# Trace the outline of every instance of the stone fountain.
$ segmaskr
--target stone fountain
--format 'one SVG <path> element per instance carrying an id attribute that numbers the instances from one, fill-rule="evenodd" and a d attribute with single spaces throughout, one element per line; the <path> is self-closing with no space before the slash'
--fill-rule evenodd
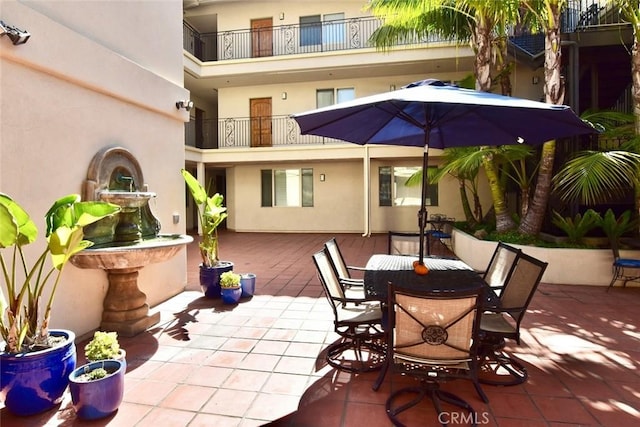
<path id="1" fill-rule="evenodd" d="M 140 270 L 147 265 L 165 261 L 176 255 L 184 246 L 192 241 L 192 237 L 185 235 L 160 235 L 160 224 L 153 214 L 149 205 L 149 200 L 156 197 L 155 193 L 147 191 L 139 163 L 129 151 L 120 147 L 107 147 L 96 154 L 89 166 L 86 180 L 83 186 L 83 200 L 103 200 L 121 206 L 121 212 L 110 218 L 106 218 L 91 226 L 85 228 L 85 239 L 93 241 L 95 245 L 73 256 L 70 261 L 79 268 L 106 270 L 109 287 L 103 303 L 103 311 L 100 329 L 108 331 L 114 331 L 123 336 L 133 336 L 160 322 L 160 313 L 150 314 L 146 296 L 138 287 L 138 275 Z"/>

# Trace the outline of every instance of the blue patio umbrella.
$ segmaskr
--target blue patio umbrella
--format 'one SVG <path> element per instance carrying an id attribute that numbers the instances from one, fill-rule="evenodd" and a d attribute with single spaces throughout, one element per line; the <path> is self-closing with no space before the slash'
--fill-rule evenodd
<path id="1" fill-rule="evenodd" d="M 360 98 L 326 107 L 292 115 L 300 127 L 302 134 L 311 134 L 339 139 L 358 144 L 377 144 L 424 147 L 423 171 L 427 171 L 429 147 L 442 149 L 450 147 L 519 144 L 540 144 L 553 139 L 597 132 L 594 128 L 580 119 L 568 106 L 550 104 L 445 85 L 441 81 L 428 79 L 410 84 L 398 90 Z M 421 206 L 417 216 L 421 235 L 423 235 L 426 225 L 427 174 L 423 172 Z M 419 260 L 422 261 L 424 253 L 423 242 L 420 238 Z"/>

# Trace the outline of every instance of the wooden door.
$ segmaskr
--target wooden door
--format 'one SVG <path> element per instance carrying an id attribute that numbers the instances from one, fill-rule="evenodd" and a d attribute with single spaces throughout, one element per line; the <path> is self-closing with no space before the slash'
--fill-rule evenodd
<path id="1" fill-rule="evenodd" d="M 273 52 L 273 46 L 272 48 L 273 38 L 272 32 L 273 30 L 273 25 L 272 18 L 266 18 L 260 19 L 251 20 L 252 57 L 261 57 L 272 56 Z"/>
<path id="2" fill-rule="evenodd" d="M 251 133 L 251 147 L 268 147 L 272 146 L 272 102 L 271 98 L 255 98 L 250 100 L 250 111 Z"/>

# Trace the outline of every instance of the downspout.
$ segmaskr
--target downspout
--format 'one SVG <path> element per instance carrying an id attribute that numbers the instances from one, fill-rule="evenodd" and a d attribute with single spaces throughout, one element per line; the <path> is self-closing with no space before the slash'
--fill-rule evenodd
<path id="1" fill-rule="evenodd" d="M 371 233 L 370 219 L 371 215 L 371 205 L 370 201 L 371 183 L 371 178 L 370 155 L 369 146 L 365 144 L 363 147 L 364 148 L 363 165 L 364 193 L 364 231 L 362 235 L 364 237 L 370 237 Z"/>

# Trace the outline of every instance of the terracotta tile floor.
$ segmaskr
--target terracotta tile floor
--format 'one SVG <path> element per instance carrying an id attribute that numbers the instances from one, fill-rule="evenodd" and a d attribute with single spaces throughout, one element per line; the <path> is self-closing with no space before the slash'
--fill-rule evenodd
<path id="1" fill-rule="evenodd" d="M 328 368 L 321 357 L 323 349 L 337 338 L 332 329 L 332 314 L 322 292 L 310 255 L 334 234 L 264 234 L 224 232 L 221 236 L 222 257 L 234 261 L 236 271 L 257 274 L 256 296 L 235 306 L 223 306 L 219 300 L 204 299 L 198 288 L 198 257 L 196 244 L 188 248 L 189 274 L 187 290 L 153 309 L 162 312 L 162 323 L 135 338 L 121 338 L 121 344 L 127 351 L 126 395 L 120 409 L 107 419 L 85 424 L 119 426 L 275 426 L 366 427 L 389 426 L 383 405 L 389 391 L 406 380 L 388 377 L 378 393 L 370 390 L 377 373 L 351 375 Z M 631 426 L 640 424 L 640 337 L 639 324 L 640 288 L 615 289 L 605 294 L 605 287 L 541 285 L 524 320 L 522 345 L 509 344 L 508 350 L 526 365 L 531 376 L 526 384 L 512 387 L 483 386 L 491 402 L 483 404 L 467 381 L 450 382 L 444 386 L 467 399 L 479 413 L 478 425 L 502 426 Z M 338 234 L 338 241 L 350 265 L 364 265 L 371 254 L 387 252 L 386 234 L 365 238 L 355 234 Z M 58 409 L 37 416 L 17 419 L 1 409 L 1 426 L 66 426 L 85 425 L 75 418 L 68 395 Z M 418 426 L 438 424 L 432 405 L 427 401 L 407 423 Z"/>

